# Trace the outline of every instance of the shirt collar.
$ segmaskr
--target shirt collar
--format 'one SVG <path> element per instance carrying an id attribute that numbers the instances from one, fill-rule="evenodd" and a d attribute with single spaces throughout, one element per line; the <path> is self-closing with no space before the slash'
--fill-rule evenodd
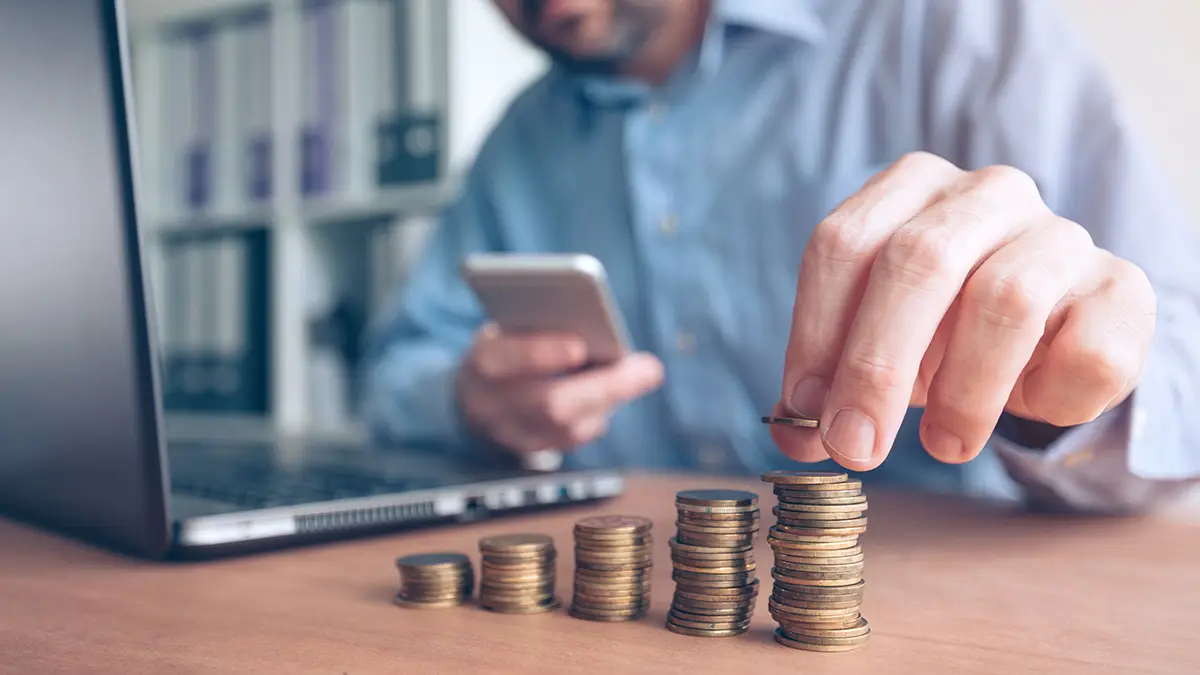
<path id="1" fill-rule="evenodd" d="M 810 0 L 711 0 L 710 16 L 699 50 L 684 68 L 702 76 L 714 72 L 719 66 L 723 56 L 730 28 L 777 35 L 804 42 L 817 43 L 825 36 L 825 25 Z M 643 83 L 603 77 L 586 77 L 576 78 L 564 72 L 564 76 L 575 82 L 580 94 L 591 103 L 605 107 L 635 107 L 651 95 L 651 88 Z"/>
<path id="2" fill-rule="evenodd" d="M 826 26 L 810 0 L 712 0 L 712 23 L 747 28 L 757 31 L 776 34 L 806 42 L 816 43 L 826 36 Z"/>

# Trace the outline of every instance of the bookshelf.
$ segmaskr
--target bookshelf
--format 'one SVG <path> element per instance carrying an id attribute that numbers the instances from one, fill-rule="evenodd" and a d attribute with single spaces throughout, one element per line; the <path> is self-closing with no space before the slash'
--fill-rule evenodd
<path id="1" fill-rule="evenodd" d="M 225 435 L 241 438 L 299 435 L 361 440 L 364 435 L 357 413 L 352 344 L 395 291 L 440 210 L 457 191 L 457 177 L 509 98 L 543 67 L 484 0 L 129 0 L 144 239 L 163 355 L 168 434 L 174 437 Z M 506 62 L 502 77 L 477 73 L 464 84 L 458 76 L 482 60 Z M 457 86 L 467 101 L 454 101 Z"/>

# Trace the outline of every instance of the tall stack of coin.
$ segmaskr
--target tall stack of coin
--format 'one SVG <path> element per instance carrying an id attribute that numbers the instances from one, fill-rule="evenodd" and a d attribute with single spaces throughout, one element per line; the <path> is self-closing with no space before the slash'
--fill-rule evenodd
<path id="1" fill-rule="evenodd" d="M 482 557 L 479 596 L 479 606 L 494 612 L 518 614 L 532 614 L 556 609 L 559 605 L 556 595 L 556 552 L 553 539 L 542 534 L 511 534 L 483 538 L 479 544 Z"/>
<path id="2" fill-rule="evenodd" d="M 584 518 L 575 524 L 575 569 L 573 598 L 569 614 L 580 619 L 611 622 L 635 620 L 644 617 L 650 603 L 652 562 L 652 520 L 635 516 L 611 515 Z"/>
<path id="3" fill-rule="evenodd" d="M 677 517 L 675 537 L 670 540 L 675 591 L 666 626 L 671 632 L 700 637 L 726 637 L 740 635 L 748 630 L 759 588 L 753 552 L 754 537 L 759 528 L 758 496 L 754 493 L 734 490 L 681 490 L 676 497 Z"/>
<path id="4" fill-rule="evenodd" d="M 470 560 L 465 554 L 451 553 L 438 553 L 416 554 L 398 558 L 396 563 L 401 579 L 400 589 L 395 598 L 396 604 L 409 608 L 436 609 L 456 607 L 464 603 L 471 597 L 474 585 L 474 575 Z"/>
<path id="5" fill-rule="evenodd" d="M 762 479 L 773 484 L 778 503 L 773 509 L 777 524 L 769 530 L 768 540 L 774 552 L 773 590 L 769 603 L 771 614 L 779 625 L 775 635 L 776 641 L 788 647 L 812 651 L 841 652 L 857 649 L 866 644 L 870 633 L 868 622 L 860 613 L 864 584 L 864 556 L 857 537 L 865 531 L 867 502 L 861 490 L 861 481 L 836 472 L 775 471 L 763 474 Z"/>

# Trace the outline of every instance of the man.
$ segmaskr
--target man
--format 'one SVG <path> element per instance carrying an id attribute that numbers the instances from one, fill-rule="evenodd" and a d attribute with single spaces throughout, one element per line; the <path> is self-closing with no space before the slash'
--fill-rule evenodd
<path id="1" fill-rule="evenodd" d="M 1086 511 L 1140 511 L 1177 495 L 1200 475 L 1197 405 L 1200 276 L 1190 273 L 1197 249 L 1192 232 L 1092 58 L 1045 0 L 496 0 L 514 26 L 553 58 L 554 68 L 515 100 L 478 155 L 460 199 L 449 209 L 393 316 L 381 327 L 371 353 L 367 416 L 385 442 L 435 442 L 481 456 L 563 449 L 571 466 L 607 465 L 748 474 L 824 460 L 876 480 L 928 489 L 1012 496 Z M 644 351 L 610 367 L 574 374 L 586 354 L 571 336 L 501 334 L 488 324 L 456 271 L 463 255 L 476 250 L 589 252 L 604 262 L 636 344 Z M 762 427 L 760 416 L 770 412 L 820 417 L 821 430 Z"/>

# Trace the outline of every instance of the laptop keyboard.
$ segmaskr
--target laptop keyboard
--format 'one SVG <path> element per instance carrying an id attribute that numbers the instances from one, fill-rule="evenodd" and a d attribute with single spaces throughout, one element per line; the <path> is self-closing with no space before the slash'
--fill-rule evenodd
<path id="1" fill-rule="evenodd" d="M 356 498 L 436 487 L 439 481 L 430 479 L 332 463 L 286 466 L 275 462 L 270 450 L 241 446 L 232 449 L 203 447 L 177 448 L 173 445 L 171 449 L 171 472 L 172 490 L 181 494 L 229 503 L 245 508 L 266 508 L 349 498 Z"/>

